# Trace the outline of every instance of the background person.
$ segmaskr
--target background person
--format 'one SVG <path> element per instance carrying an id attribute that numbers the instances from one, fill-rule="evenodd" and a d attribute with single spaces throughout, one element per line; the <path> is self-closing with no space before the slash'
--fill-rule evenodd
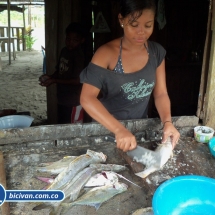
<path id="1" fill-rule="evenodd" d="M 85 59 L 84 54 L 82 49 L 82 45 L 85 41 L 86 33 L 84 28 L 80 23 L 73 23 L 69 24 L 65 31 L 66 35 L 65 42 L 65 47 L 61 51 L 56 68 L 56 71 L 51 75 L 42 75 L 39 79 L 41 86 L 47 87 L 53 84 L 57 84 L 57 92 L 58 114 L 58 124 L 71 123 L 71 118 L 72 110 L 76 107 L 80 105 L 80 94 L 82 85 L 80 82 L 79 76 L 81 72 L 85 66 Z"/>

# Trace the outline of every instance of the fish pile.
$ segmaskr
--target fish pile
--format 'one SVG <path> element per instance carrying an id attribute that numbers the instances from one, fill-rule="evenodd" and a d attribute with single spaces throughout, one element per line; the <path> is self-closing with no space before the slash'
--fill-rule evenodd
<path id="1" fill-rule="evenodd" d="M 49 214 L 55 215 L 56 214 L 64 215 L 68 213 L 74 205 L 83 205 L 94 206 L 98 210 L 102 203 L 107 201 L 114 196 L 127 190 L 128 186 L 123 183 L 118 181 L 118 178 L 122 178 L 126 179 L 121 174 L 116 173 L 127 169 L 125 166 L 113 164 L 103 164 L 106 160 L 107 156 L 100 152 L 96 152 L 88 149 L 86 153 L 82 155 L 78 156 L 68 156 L 58 161 L 51 163 L 43 163 L 36 167 L 37 172 L 47 173 L 53 175 L 57 176 L 53 178 L 47 178 L 38 176 L 37 179 L 41 180 L 47 183 L 47 186 L 43 189 L 50 190 L 59 190 L 63 191 L 65 197 L 63 201 L 59 202 L 49 202 L 41 203 L 33 208 L 33 210 L 49 209 Z"/>

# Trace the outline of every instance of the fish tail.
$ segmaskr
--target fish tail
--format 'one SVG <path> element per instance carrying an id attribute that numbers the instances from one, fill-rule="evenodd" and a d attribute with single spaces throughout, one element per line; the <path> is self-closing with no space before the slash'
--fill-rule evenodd
<path id="1" fill-rule="evenodd" d="M 37 176 L 36 178 L 41 181 L 45 182 L 49 184 L 53 182 L 55 180 L 53 178 L 41 177 Z"/>

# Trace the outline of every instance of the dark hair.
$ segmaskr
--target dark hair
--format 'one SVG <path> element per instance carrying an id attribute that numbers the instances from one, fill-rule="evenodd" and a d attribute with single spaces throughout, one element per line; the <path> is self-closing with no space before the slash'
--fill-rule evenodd
<path id="1" fill-rule="evenodd" d="M 67 27 L 65 31 L 66 34 L 73 33 L 77 33 L 80 37 L 84 38 L 86 37 L 86 33 L 87 33 L 84 27 L 85 26 L 83 26 L 79 23 L 75 22 L 71 22 L 73 23 L 70 23 Z"/>
<path id="2" fill-rule="evenodd" d="M 150 9 L 154 11 L 155 14 L 156 12 L 156 5 L 155 0 L 120 0 L 120 13 L 122 16 L 124 18 L 129 15 L 131 16 L 129 23 L 131 23 L 135 21 L 142 15 L 142 11 L 145 9 Z"/>

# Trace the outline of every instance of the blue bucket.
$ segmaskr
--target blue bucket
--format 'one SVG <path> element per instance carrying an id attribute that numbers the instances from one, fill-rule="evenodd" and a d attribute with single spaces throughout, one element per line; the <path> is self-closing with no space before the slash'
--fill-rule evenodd
<path id="1" fill-rule="evenodd" d="M 215 157 L 215 137 L 214 137 L 211 139 L 210 140 L 208 144 L 209 149 L 211 154 Z"/>
<path id="2" fill-rule="evenodd" d="M 160 185 L 155 192 L 153 196 L 152 202 L 152 206 L 154 215 L 196 215 L 194 214 L 201 215 L 215 215 L 215 179 L 203 176 L 193 175 L 188 175 L 184 176 L 178 176 L 167 181 Z"/>

